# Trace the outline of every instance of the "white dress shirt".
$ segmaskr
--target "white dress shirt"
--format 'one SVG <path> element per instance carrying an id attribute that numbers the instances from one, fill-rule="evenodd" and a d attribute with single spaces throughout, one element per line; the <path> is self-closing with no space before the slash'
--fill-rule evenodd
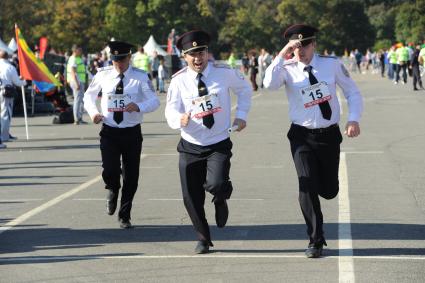
<path id="1" fill-rule="evenodd" d="M 349 112 L 348 117 L 348 121 L 359 121 L 363 110 L 363 103 L 361 94 L 355 83 L 351 78 L 342 63 L 335 57 L 320 56 L 315 53 L 309 65 L 313 67 L 312 72 L 319 82 L 326 82 L 331 96 L 329 102 L 332 112 L 331 120 L 327 120 L 323 118 L 319 105 L 315 105 L 311 107 L 305 108 L 304 103 L 300 94 L 301 89 L 310 85 L 308 72 L 304 71 L 306 65 L 293 59 L 286 61 L 278 55 L 267 69 L 263 83 L 266 88 L 275 90 L 285 85 L 286 92 L 289 104 L 289 114 L 291 122 L 311 129 L 327 127 L 340 122 L 340 108 L 336 91 L 336 84 L 341 88 L 348 103 Z"/>
<path id="2" fill-rule="evenodd" d="M 202 118 L 191 117 L 190 121 L 186 127 L 181 127 L 181 116 L 194 110 L 193 100 L 199 96 L 198 91 L 198 81 L 196 72 L 187 67 L 178 72 L 172 79 L 168 89 L 167 100 L 165 111 L 165 115 L 169 126 L 174 129 L 181 129 L 181 137 L 190 143 L 205 146 L 217 143 L 229 137 L 228 129 L 231 125 L 231 104 L 230 89 L 238 97 L 235 117 L 246 121 L 251 104 L 252 89 L 244 77 L 238 70 L 232 69 L 226 65 L 216 65 L 210 62 L 202 73 L 202 80 L 205 84 L 208 90 L 208 94 L 217 95 L 221 107 L 221 111 L 214 113 L 214 124 L 210 130 L 204 126 Z"/>
<path id="3" fill-rule="evenodd" d="M 5 59 L 0 59 L 0 83 L 3 87 L 7 85 L 18 86 L 18 87 L 26 85 L 26 81 L 19 78 L 16 68 L 7 60 Z"/>
<path id="4" fill-rule="evenodd" d="M 102 91 L 101 106 L 101 113 L 104 117 L 103 122 L 108 126 L 121 128 L 132 127 L 143 122 L 143 113 L 153 112 L 159 107 L 160 103 L 153 89 L 152 84 L 145 72 L 131 66 L 124 72 L 123 84 L 124 88 L 124 94 L 127 94 L 131 97 L 131 101 L 138 105 L 140 112 L 124 112 L 123 121 L 119 124 L 116 123 L 113 118 L 113 112 L 108 112 L 108 98 L 109 94 L 115 94 L 115 90 L 120 80 L 119 74 L 113 66 L 107 66 L 109 67 L 100 68 L 94 77 L 84 95 L 84 106 L 88 113 L 92 119 L 99 111 L 96 105 L 96 100 L 100 91 Z"/>

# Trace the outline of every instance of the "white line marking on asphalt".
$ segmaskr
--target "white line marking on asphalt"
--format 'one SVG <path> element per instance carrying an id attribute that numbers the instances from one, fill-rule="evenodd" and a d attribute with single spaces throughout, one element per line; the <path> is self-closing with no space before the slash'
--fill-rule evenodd
<path id="1" fill-rule="evenodd" d="M 80 185 L 75 188 L 68 191 L 49 201 L 29 211 L 18 217 L 13 220 L 6 223 L 0 227 L 0 234 L 24 222 L 33 216 L 34 216 L 55 205 L 64 200 L 89 187 L 102 179 L 103 176 L 99 175 L 94 178 Z M 141 160 L 147 156 L 142 154 Z"/>
<path id="2" fill-rule="evenodd" d="M 340 155 L 339 180 L 340 191 L 339 192 L 339 212 L 338 227 L 339 259 L 338 257 L 339 265 L 339 282 L 355 282 L 354 266 L 353 261 L 353 254 L 351 230 L 351 226 L 350 205 L 348 189 L 348 177 L 346 157 L 346 153 L 342 152 Z"/>
<path id="3" fill-rule="evenodd" d="M 0 227 L 0 234 L 22 223 L 33 216 L 53 206 L 67 198 L 87 188 L 93 184 L 99 181 L 102 177 L 100 175 L 96 177 L 65 193 L 45 203 L 40 206 L 35 208 L 11 221 L 7 222 L 4 226 Z"/>
<path id="4" fill-rule="evenodd" d="M 53 256 L 15 257 L 0 257 L 0 262 L 18 262 L 22 261 L 37 262 L 47 261 L 51 262 L 53 261 L 76 260 L 103 259 L 131 259 L 129 260 L 144 259 L 180 259 L 203 258 L 226 258 L 230 259 L 249 258 L 259 259 L 260 258 L 270 259 L 274 258 L 293 259 L 298 259 L 303 258 L 307 261 L 311 261 L 303 255 L 289 254 L 222 254 L 210 253 L 212 254 L 196 255 L 142 255 L 120 256 L 85 255 L 77 256 Z M 412 260 L 418 260 L 420 261 L 425 260 L 425 257 L 395 256 L 354 256 L 355 259 L 368 260 L 403 260 L 407 261 Z M 339 256 L 325 256 L 319 260 L 326 260 L 328 259 L 332 260 L 339 259 Z"/>

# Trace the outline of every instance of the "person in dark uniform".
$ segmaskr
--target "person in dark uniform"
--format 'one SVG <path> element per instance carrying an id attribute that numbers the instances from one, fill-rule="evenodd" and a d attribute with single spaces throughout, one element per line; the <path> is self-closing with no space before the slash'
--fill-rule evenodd
<path id="1" fill-rule="evenodd" d="M 84 106 L 94 123 L 103 123 L 100 133 L 100 145 L 103 171 L 102 176 L 105 183 L 105 187 L 108 191 L 107 198 L 107 213 L 112 216 L 116 210 L 119 191 L 121 187 L 120 176 L 122 175 L 123 183 L 121 193 L 121 204 L 118 215 L 121 228 L 131 228 L 130 215 L 133 199 L 138 186 L 140 159 L 143 138 L 140 125 L 143 119 L 143 114 L 156 110 L 160 104 L 147 73 L 130 65 L 132 45 L 122 41 L 112 41 L 108 43 L 111 53 L 112 65 L 99 69 L 84 95 Z M 96 100 L 100 91 L 102 92 L 100 113 L 96 105 Z"/>
<path id="2" fill-rule="evenodd" d="M 226 65 L 219 65 L 208 61 L 208 46 L 210 38 L 206 32 L 198 30 L 188 32 L 179 37 L 177 41 L 177 46 L 181 51 L 188 66 L 181 70 L 173 76 L 168 90 L 165 114 L 168 123 L 171 128 L 181 130 L 181 139 L 178 145 L 180 178 L 184 203 L 198 236 L 199 240 L 195 249 L 195 253 L 207 253 L 212 243 L 209 228 L 204 209 L 205 197 L 205 191 L 212 193 L 215 207 L 215 215 L 216 223 L 219 228 L 224 227 L 228 218 L 228 208 L 226 200 L 230 198 L 233 188 L 229 177 L 232 143 L 229 136 L 229 131 L 231 115 L 231 103 L 230 90 L 238 96 L 237 109 L 233 123 L 239 132 L 246 127 L 246 121 L 251 102 L 252 89 L 239 71 Z"/>
<path id="3" fill-rule="evenodd" d="M 420 88 L 423 89 L 424 89 L 421 78 L 420 73 L 420 64 L 419 60 L 420 52 L 420 46 L 418 45 L 417 44 L 416 48 L 413 53 L 411 63 L 409 67 L 412 71 L 413 77 L 413 90 L 416 91 Z M 417 84 L 419 84 L 419 88 L 418 87 L 417 89 Z"/>
<path id="4" fill-rule="evenodd" d="M 356 85 L 343 65 L 337 58 L 329 56 L 322 56 L 315 54 L 315 34 L 318 30 L 313 27 L 302 24 L 290 26 L 284 33 L 284 38 L 289 41 L 266 71 L 264 85 L 270 89 L 278 89 L 284 84 L 289 103 L 289 115 L 292 123 L 288 133 L 293 159 L 298 177 L 299 185 L 299 201 L 304 218 L 307 225 L 307 233 L 310 240 L 305 255 L 310 258 L 320 257 L 323 247 L 326 243 L 323 228 L 323 217 L 320 205 L 319 196 L 329 200 L 337 196 L 339 189 L 338 175 L 340 148 L 342 137 L 338 124 L 340 120 L 340 108 L 336 91 L 336 84 L 342 89 L 344 95 L 348 102 L 349 114 L 345 132 L 348 137 L 357 137 L 360 133 L 359 122 L 363 108 L 362 97 Z M 292 54 L 296 55 L 291 59 L 287 60 L 283 59 Z"/>

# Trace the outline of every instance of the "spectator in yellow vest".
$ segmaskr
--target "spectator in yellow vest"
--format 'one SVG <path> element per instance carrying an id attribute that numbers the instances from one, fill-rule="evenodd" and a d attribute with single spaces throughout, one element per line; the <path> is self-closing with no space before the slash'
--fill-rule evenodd
<path id="1" fill-rule="evenodd" d="M 230 67 L 234 69 L 236 66 L 236 59 L 233 52 L 231 52 L 229 57 L 227 61 L 227 63 Z"/>
<path id="2" fill-rule="evenodd" d="M 144 71 L 148 74 L 150 80 L 151 78 L 152 80 L 150 73 L 150 60 L 148 55 L 144 52 L 144 48 L 140 45 L 138 47 L 138 52 L 135 53 L 133 57 L 132 63 L 133 67 L 140 69 Z"/>
<path id="3" fill-rule="evenodd" d="M 86 85 L 86 66 L 83 60 L 82 55 L 82 48 L 77 45 L 73 45 L 72 50 L 73 53 L 68 60 L 67 67 L 67 81 L 70 86 L 72 90 L 74 99 L 73 105 L 74 125 L 84 124 L 88 124 L 82 119 L 84 109 L 83 106 L 83 98 Z"/>
<path id="4" fill-rule="evenodd" d="M 403 70 L 403 84 L 406 84 L 407 82 L 407 70 L 409 58 L 409 52 L 408 47 L 402 46 L 396 50 L 396 52 L 398 61 L 398 65 L 396 73 L 396 79 L 395 84 L 397 84 L 400 79 L 400 70 Z"/>

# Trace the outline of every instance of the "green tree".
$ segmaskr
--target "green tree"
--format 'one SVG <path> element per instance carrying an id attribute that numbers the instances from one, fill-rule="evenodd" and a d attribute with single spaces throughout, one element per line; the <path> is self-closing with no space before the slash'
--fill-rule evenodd
<path id="1" fill-rule="evenodd" d="M 137 19 L 136 13 L 135 12 L 138 2 L 134 0 L 109 0 L 109 2 L 105 8 L 105 32 L 109 37 L 113 37 L 117 40 L 121 40 L 136 44 L 139 42 L 139 33 L 143 33 L 143 30 L 139 28 L 142 26 Z"/>
<path id="2" fill-rule="evenodd" d="M 355 0 L 333 0 L 327 2 L 326 10 L 319 21 L 319 28 L 321 31 L 319 37 L 319 45 L 320 49 L 334 50 L 338 54 L 342 54 L 345 48 L 346 49 L 350 50 L 356 48 L 364 51 L 368 48 L 374 46 L 375 36 L 373 28 L 365 12 L 363 4 L 359 1 Z"/>
<path id="3" fill-rule="evenodd" d="M 279 26 L 276 20 L 277 14 L 276 7 L 280 1 L 269 1 L 249 0 L 247 1 L 231 1 L 232 5 L 227 14 L 227 18 L 219 34 L 219 39 L 220 43 L 228 45 L 232 49 L 237 52 L 242 52 L 254 48 L 260 48 L 264 47 L 270 51 L 274 51 L 280 47 L 280 43 Z"/>
<path id="4" fill-rule="evenodd" d="M 395 37 L 394 30 L 395 26 L 396 8 L 395 6 L 390 6 L 384 3 L 381 3 L 376 5 L 370 6 L 367 10 L 367 14 L 369 18 L 370 22 L 374 29 L 376 33 L 376 41 L 388 40 L 392 42 L 395 41 Z"/>
<path id="5" fill-rule="evenodd" d="M 395 26 L 395 34 L 397 40 L 405 43 L 408 42 L 413 42 L 417 43 L 421 42 L 424 38 L 425 30 L 425 21 L 424 17 L 425 13 L 425 0 L 418 0 L 413 2 L 415 3 L 408 2 L 401 4 L 397 9 L 396 21 Z"/>

